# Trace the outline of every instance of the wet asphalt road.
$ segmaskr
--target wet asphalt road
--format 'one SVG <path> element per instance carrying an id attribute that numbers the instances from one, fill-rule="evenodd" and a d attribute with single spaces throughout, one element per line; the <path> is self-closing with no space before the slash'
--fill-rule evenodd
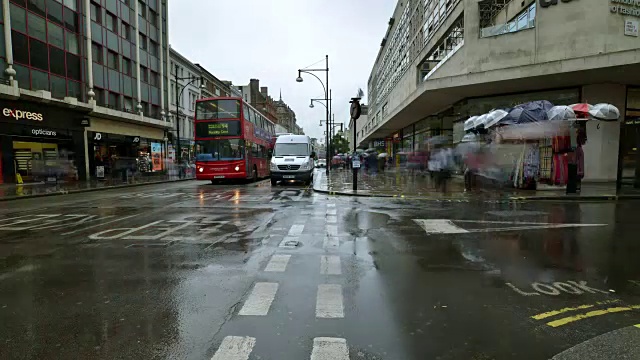
<path id="1" fill-rule="evenodd" d="M 636 216 L 639 202 L 603 203 L 526 203 L 520 204 L 336 197 L 317 194 L 298 186 L 215 185 L 196 181 L 0 203 L 0 359 L 418 359 L 549 359 L 564 351 L 557 359 L 622 358 L 623 353 L 635 358 L 640 342 L 640 286 L 640 223 Z"/>

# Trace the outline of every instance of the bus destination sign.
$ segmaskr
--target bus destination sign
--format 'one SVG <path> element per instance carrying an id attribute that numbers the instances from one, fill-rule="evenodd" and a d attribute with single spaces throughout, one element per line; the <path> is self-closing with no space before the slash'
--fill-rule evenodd
<path id="1" fill-rule="evenodd" d="M 196 122 L 196 137 L 207 137 L 230 136 L 240 136 L 240 121 L 217 121 L 215 122 Z"/>

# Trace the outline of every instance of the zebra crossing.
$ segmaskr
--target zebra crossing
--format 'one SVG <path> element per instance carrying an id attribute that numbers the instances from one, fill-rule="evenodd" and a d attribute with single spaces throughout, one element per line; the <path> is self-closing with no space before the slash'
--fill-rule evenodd
<path id="1" fill-rule="evenodd" d="M 339 283 L 343 276 L 341 257 L 337 253 L 340 243 L 338 235 L 337 212 L 334 204 L 328 203 L 325 217 L 326 231 L 322 244 L 323 253 L 315 255 L 305 255 L 276 252 L 271 256 L 262 270 L 266 274 L 271 274 L 272 282 L 256 282 L 246 296 L 237 316 L 257 321 L 261 318 L 269 315 L 274 302 L 286 301 L 286 298 L 279 298 L 278 294 L 285 280 L 279 281 L 280 276 L 296 270 L 289 265 L 297 260 L 307 263 L 309 257 L 313 257 L 315 264 L 311 268 L 315 269 L 322 279 L 315 289 L 316 294 L 315 305 L 315 318 L 319 321 L 333 321 L 346 318 L 343 286 Z M 221 343 L 211 360 L 245 360 L 252 356 L 260 357 L 260 354 L 252 354 L 255 346 L 260 343 L 259 337 L 244 336 L 243 334 L 230 334 L 223 338 Z M 347 339 L 339 337 L 324 336 L 313 338 L 313 346 L 309 354 L 311 360 L 349 360 L 349 350 Z M 290 227 L 278 248 L 285 251 L 293 247 L 284 244 L 294 242 L 304 233 L 306 216 L 303 220 L 296 220 Z M 336 334 L 340 331 L 336 323 Z"/>

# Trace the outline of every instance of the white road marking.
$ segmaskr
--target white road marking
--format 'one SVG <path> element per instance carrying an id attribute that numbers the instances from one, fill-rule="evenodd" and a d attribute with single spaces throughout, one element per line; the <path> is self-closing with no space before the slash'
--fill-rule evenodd
<path id="1" fill-rule="evenodd" d="M 327 206 L 329 208 L 335 208 L 336 204 L 334 203 L 328 203 Z"/>
<path id="2" fill-rule="evenodd" d="M 349 353 L 346 339 L 341 338 L 319 337 L 314 339 L 314 343 L 311 356 L 311 360 L 349 360 Z"/>
<path id="3" fill-rule="evenodd" d="M 341 263 L 340 256 L 332 255 L 321 255 L 321 263 L 320 270 L 321 274 L 328 275 L 341 275 Z"/>
<path id="4" fill-rule="evenodd" d="M 263 271 L 267 272 L 285 272 L 286 268 L 291 257 L 291 255 L 281 254 L 273 255 L 271 259 Z"/>
<path id="5" fill-rule="evenodd" d="M 301 235 L 304 229 L 304 225 L 299 224 L 295 224 L 293 225 L 292 225 L 288 233 L 289 236 L 296 236 Z"/>
<path id="6" fill-rule="evenodd" d="M 337 211 L 334 207 L 333 209 L 327 209 L 327 215 L 337 215 Z"/>
<path id="7" fill-rule="evenodd" d="M 331 236 L 326 236 L 323 242 L 323 248 L 326 249 L 337 249 L 339 246 L 339 240 L 337 237 Z"/>
<path id="8" fill-rule="evenodd" d="M 278 290 L 278 283 L 259 282 L 255 284 L 254 288 L 239 312 L 240 315 L 266 316 Z"/>
<path id="9" fill-rule="evenodd" d="M 83 231 L 97 227 L 113 223 L 137 216 L 139 216 L 139 214 L 134 214 L 136 215 L 132 215 L 126 216 L 113 220 L 102 223 L 96 224 L 91 226 L 76 230 L 63 233 L 60 235 L 69 235 L 74 233 Z"/>
<path id="10" fill-rule="evenodd" d="M 247 360 L 253 349 L 256 342 L 256 338 L 250 337 L 228 336 L 223 339 L 223 340 L 220 346 L 214 355 L 210 360 Z"/>
<path id="11" fill-rule="evenodd" d="M 299 242 L 298 237 L 295 237 L 285 236 L 285 238 L 280 242 L 279 247 L 284 248 L 294 248 L 299 245 L 298 244 Z"/>
<path id="12" fill-rule="evenodd" d="M 322 284 L 318 286 L 316 309 L 316 318 L 344 318 L 344 314 L 342 290 L 342 286 L 337 284 Z"/>
<path id="13" fill-rule="evenodd" d="M 334 236 L 337 236 L 338 234 L 338 229 L 337 225 L 328 225 L 326 226 L 327 234 Z"/>
<path id="14" fill-rule="evenodd" d="M 468 233 L 468 231 L 453 224 L 451 220 L 443 219 L 414 219 L 414 221 L 420 225 L 427 233 L 432 234 L 442 234 L 447 233 L 451 234 L 458 233 Z"/>
<path id="15" fill-rule="evenodd" d="M 327 223 L 330 224 L 336 224 L 337 222 L 337 217 L 335 216 L 327 216 Z"/>

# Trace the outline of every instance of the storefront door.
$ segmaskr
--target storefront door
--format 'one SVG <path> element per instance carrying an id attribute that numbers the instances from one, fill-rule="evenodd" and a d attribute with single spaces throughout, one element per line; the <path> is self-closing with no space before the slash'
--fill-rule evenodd
<path id="1" fill-rule="evenodd" d="M 621 128 L 620 143 L 620 167 L 620 182 L 622 186 L 632 186 L 640 189 L 640 153 L 638 150 L 640 147 L 640 89 L 629 88 L 627 94 L 627 107 L 625 116 L 625 120 Z"/>

